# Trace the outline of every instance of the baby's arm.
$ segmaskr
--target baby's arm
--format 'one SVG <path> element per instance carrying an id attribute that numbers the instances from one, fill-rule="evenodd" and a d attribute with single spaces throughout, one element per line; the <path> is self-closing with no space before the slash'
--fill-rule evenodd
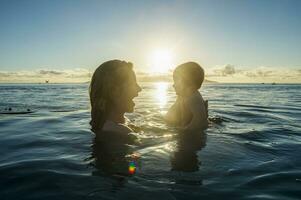
<path id="1" fill-rule="evenodd" d="M 189 109 L 192 114 L 192 119 L 190 123 L 185 127 L 184 127 L 183 131 L 185 131 L 202 130 L 206 129 L 208 126 L 207 115 L 207 111 L 206 107 L 205 102 L 203 103 L 197 98 L 192 98 L 187 100 L 187 104 Z"/>

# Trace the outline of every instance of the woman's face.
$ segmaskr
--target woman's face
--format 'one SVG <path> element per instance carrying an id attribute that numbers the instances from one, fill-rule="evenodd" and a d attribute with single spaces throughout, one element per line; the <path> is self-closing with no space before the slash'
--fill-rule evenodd
<path id="1" fill-rule="evenodd" d="M 129 112 L 133 112 L 134 110 L 135 103 L 133 101 L 134 98 L 138 96 L 138 94 L 141 90 L 141 87 L 137 84 L 136 79 L 136 77 L 134 71 L 131 70 L 131 72 L 129 74 L 128 80 L 121 86 L 116 88 L 116 90 L 114 96 L 114 109 L 117 110 L 122 113 Z"/>

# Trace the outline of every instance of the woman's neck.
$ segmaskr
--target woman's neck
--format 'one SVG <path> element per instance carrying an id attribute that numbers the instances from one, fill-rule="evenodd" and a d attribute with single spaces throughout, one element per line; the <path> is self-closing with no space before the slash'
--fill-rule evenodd
<path id="1" fill-rule="evenodd" d="M 112 121 L 116 123 L 125 123 L 124 113 L 122 112 L 118 112 L 113 110 L 108 116 L 107 119 L 108 120 Z"/>

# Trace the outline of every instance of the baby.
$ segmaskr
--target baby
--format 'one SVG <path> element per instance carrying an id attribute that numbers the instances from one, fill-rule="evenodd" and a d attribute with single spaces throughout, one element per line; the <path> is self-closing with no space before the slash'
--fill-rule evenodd
<path id="1" fill-rule="evenodd" d="M 188 62 L 178 66 L 174 71 L 173 75 L 174 85 L 173 84 L 177 97 L 176 102 L 171 106 L 167 113 L 165 117 L 166 122 L 171 125 L 175 126 L 179 128 L 183 131 L 203 130 L 208 127 L 208 120 L 207 122 L 208 114 L 208 108 L 207 101 L 205 102 L 202 96 L 198 90 L 201 86 L 203 82 L 204 78 L 204 71 L 200 65 L 194 62 Z"/>

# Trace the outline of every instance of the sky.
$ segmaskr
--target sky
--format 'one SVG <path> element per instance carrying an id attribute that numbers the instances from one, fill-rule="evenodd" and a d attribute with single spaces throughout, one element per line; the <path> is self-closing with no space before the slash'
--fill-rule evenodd
<path id="1" fill-rule="evenodd" d="M 197 61 L 205 70 L 207 79 L 223 82 L 301 82 L 301 1 L 297 0 L 199 0 L 195 1 L 169 0 L 136 1 L 66 0 L 0 0 L 0 82 L 33 82 L 49 79 L 59 82 L 87 81 L 97 66 L 103 62 L 112 59 L 119 59 L 133 62 L 136 73 L 146 73 L 165 72 L 172 70 L 175 66 L 188 61 Z M 154 54 L 160 52 L 168 52 L 167 58 L 154 58 Z"/>

